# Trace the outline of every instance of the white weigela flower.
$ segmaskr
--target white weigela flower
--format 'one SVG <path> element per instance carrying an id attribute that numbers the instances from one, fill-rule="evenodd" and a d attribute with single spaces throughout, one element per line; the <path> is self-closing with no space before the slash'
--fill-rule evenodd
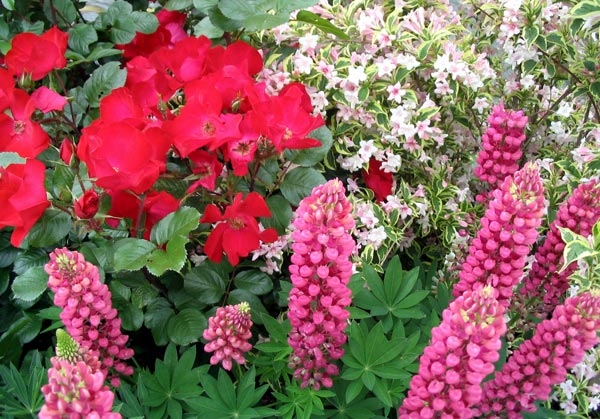
<path id="1" fill-rule="evenodd" d="M 559 385 L 563 393 L 568 400 L 572 399 L 574 394 L 577 390 L 577 387 L 576 387 L 571 379 L 569 379 Z"/>
<path id="2" fill-rule="evenodd" d="M 313 53 L 317 45 L 319 39 L 318 35 L 310 34 L 306 34 L 298 39 L 299 47 L 300 51 L 309 54 Z"/>
<path id="3" fill-rule="evenodd" d="M 312 69 L 313 62 L 311 58 L 297 51 L 293 58 L 294 69 L 301 74 L 310 74 Z"/>
<path id="4" fill-rule="evenodd" d="M 352 67 L 348 67 L 348 75 L 347 79 L 348 81 L 356 86 L 359 86 L 361 82 L 367 80 L 367 75 L 363 66 L 359 66 L 355 67 L 351 66 Z"/>

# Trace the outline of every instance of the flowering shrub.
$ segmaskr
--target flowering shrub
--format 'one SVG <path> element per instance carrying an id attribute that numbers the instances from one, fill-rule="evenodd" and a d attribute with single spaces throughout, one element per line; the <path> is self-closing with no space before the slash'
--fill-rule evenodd
<path id="1" fill-rule="evenodd" d="M 3 1 L 0 13 L 0 314 L 0 417 L 297 418 L 477 418 L 558 418 L 564 413 L 593 418 L 598 405 L 597 356 L 599 254 L 600 70 L 598 63 L 599 1 L 561 2 L 532 0 L 471 2 L 378 0 L 210 1 L 185 0 Z"/>

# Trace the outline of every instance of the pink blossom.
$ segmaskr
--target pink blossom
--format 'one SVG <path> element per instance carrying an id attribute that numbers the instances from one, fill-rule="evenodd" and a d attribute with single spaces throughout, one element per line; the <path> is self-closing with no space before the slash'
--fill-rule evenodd
<path id="1" fill-rule="evenodd" d="M 468 291 L 452 302 L 444 312 L 441 324 L 432 330 L 432 340 L 421 356 L 418 374 L 412 377 L 409 392 L 398 412 L 399 419 L 442 418 L 455 418 L 468 419 L 473 417 L 474 413 L 471 408 L 480 402 L 482 393 L 481 384 L 484 378 L 494 370 L 494 364 L 499 358 L 499 350 L 502 346 L 501 337 L 507 329 L 503 318 L 504 308 L 495 298 L 496 291 L 489 286 L 472 291 Z"/>
<path id="2" fill-rule="evenodd" d="M 45 270 L 49 275 L 48 285 L 55 294 L 54 299 L 54 304 L 63 309 L 60 317 L 66 328 L 68 334 L 74 338 L 81 346 L 87 348 L 93 356 L 97 356 L 102 364 L 102 372 L 106 378 L 110 368 L 113 372 L 110 377 L 111 382 L 116 388 L 119 384 L 118 373 L 133 375 L 133 368 L 122 361 L 132 357 L 134 353 L 132 349 L 125 347 L 129 337 L 121 333 L 121 319 L 117 317 L 117 310 L 112 307 L 112 298 L 107 286 L 100 281 L 98 268 L 85 260 L 81 253 L 63 248 L 54 250 L 50 255 L 50 260 L 45 266 Z"/>
<path id="3" fill-rule="evenodd" d="M 475 175 L 480 179 L 490 185 L 490 189 L 494 189 L 508 176 L 516 172 L 519 168 L 518 161 L 522 156 L 521 145 L 526 138 L 524 133 L 528 118 L 522 111 L 515 112 L 511 111 L 505 111 L 503 103 L 493 107 L 492 113 L 488 119 L 490 125 L 482 138 L 482 149 L 477 159 L 479 165 L 475 170 Z M 485 200 L 486 194 L 476 197 L 480 202 Z"/>
<path id="4" fill-rule="evenodd" d="M 486 285 L 490 285 L 499 290 L 499 302 L 507 307 L 515 285 L 520 281 L 531 245 L 536 241 L 538 234 L 536 229 L 540 225 L 544 210 L 544 190 L 537 166 L 529 162 L 525 167 L 503 181 L 499 188 L 493 191 L 489 207 L 481 221 L 481 228 L 469 248 L 469 253 L 460 273 L 460 280 L 454 287 L 453 294 L 457 297 L 467 290 Z"/>
<path id="5" fill-rule="evenodd" d="M 208 323 L 208 327 L 203 334 L 203 338 L 209 341 L 204 347 L 205 352 L 214 352 L 210 360 L 211 365 L 217 365 L 220 361 L 226 370 L 231 370 L 233 360 L 241 365 L 245 363 L 244 353 L 252 349 L 252 345 L 247 341 L 253 336 L 250 330 L 253 323 L 251 319 L 250 307 L 248 303 L 243 302 L 236 305 L 230 305 L 218 308 L 216 314 L 209 319 Z"/>
<path id="6" fill-rule="evenodd" d="M 528 276 L 524 279 L 519 298 L 523 300 L 529 300 L 536 297 L 541 297 L 546 307 L 545 312 L 551 311 L 565 294 L 569 286 L 569 278 L 578 266 L 574 262 L 562 272 L 558 273 L 563 264 L 563 252 L 565 245 L 557 227 L 569 228 L 574 232 L 585 237 L 591 234 L 593 226 L 600 218 L 600 184 L 595 179 L 587 183 L 580 184 L 573 192 L 566 202 L 559 207 L 555 220 L 551 224 L 544 243 L 540 246 L 535 254 L 535 261 Z"/>
<path id="7" fill-rule="evenodd" d="M 573 367 L 583 359 L 585 352 L 598 343 L 597 332 L 600 328 L 600 296 L 588 293 L 584 293 L 567 299 L 564 304 L 556 307 L 551 318 L 538 324 L 534 336 L 521 344 L 504 365 L 501 371 L 496 372 L 494 379 L 486 382 L 483 387 L 483 399 L 477 410 L 482 417 L 505 417 L 509 419 L 522 419 L 521 412 L 532 412 L 536 410 L 535 400 L 545 400 L 549 397 L 553 385 L 563 382 L 567 374 L 567 370 Z"/>
<path id="8" fill-rule="evenodd" d="M 105 375 L 99 367 L 101 362 L 84 348 L 80 348 L 76 341 L 65 332 L 59 329 L 57 333 L 58 340 L 57 347 L 57 355 L 51 359 L 52 366 L 48 371 L 49 383 L 43 386 L 41 390 L 44 395 L 45 403 L 39 413 L 39 419 L 121 419 L 121 414 L 111 412 L 115 394 L 104 384 Z"/>
<path id="9" fill-rule="evenodd" d="M 330 387 L 334 384 L 330 376 L 339 374 L 339 368 L 332 362 L 344 355 L 343 345 L 348 337 L 344 333 L 350 313 L 345 309 L 351 302 L 351 292 L 347 286 L 352 272 L 350 257 L 356 247 L 350 232 L 355 226 L 351 205 L 345 195 L 345 191 L 341 181 L 335 179 L 314 188 L 311 195 L 300 202 L 293 225 L 296 229 L 292 234 L 292 256 L 290 270 L 293 287 L 290 293 L 288 302 L 289 306 L 288 316 L 292 327 L 288 341 L 294 352 L 290 359 L 290 366 L 294 370 L 294 376 L 302 382 L 302 387 L 311 386 L 318 390 L 321 386 Z"/>

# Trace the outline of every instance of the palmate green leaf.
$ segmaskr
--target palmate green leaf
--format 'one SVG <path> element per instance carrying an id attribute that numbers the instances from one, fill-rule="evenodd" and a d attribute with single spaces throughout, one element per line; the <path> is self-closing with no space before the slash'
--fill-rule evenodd
<path id="1" fill-rule="evenodd" d="M 0 398 L 3 402 L 0 406 L 0 415 L 3 417 L 15 416 L 20 417 L 35 417 L 44 402 L 44 398 L 41 388 L 43 384 L 47 382 L 47 373 L 46 368 L 42 365 L 40 353 L 36 351 L 32 351 L 27 355 L 20 372 L 12 363 L 9 367 L 0 364 L 0 383 L 5 383 L 0 388 Z"/>
<path id="2" fill-rule="evenodd" d="M 203 391 L 199 384 L 201 376 L 207 373 L 208 366 L 194 368 L 196 349 L 193 345 L 178 359 L 174 344 L 170 344 L 166 349 L 164 360 L 156 360 L 154 374 L 143 370 L 138 379 L 138 392 L 140 401 L 143 406 L 151 407 L 151 417 L 168 417 L 173 414 L 177 415 L 179 411 L 183 411 L 181 404 L 198 397 Z M 163 416 L 166 412 L 168 416 Z"/>
<path id="3" fill-rule="evenodd" d="M 206 374 L 201 377 L 201 383 L 206 393 L 207 397 L 201 397 L 189 400 L 187 404 L 204 419 L 246 418 L 248 419 L 272 416 L 276 411 L 272 409 L 263 407 L 255 408 L 268 388 L 266 384 L 256 389 L 255 390 L 256 376 L 256 372 L 253 366 L 243 375 L 237 385 L 234 385 L 226 371 L 220 368 L 219 372 L 218 379 Z"/>

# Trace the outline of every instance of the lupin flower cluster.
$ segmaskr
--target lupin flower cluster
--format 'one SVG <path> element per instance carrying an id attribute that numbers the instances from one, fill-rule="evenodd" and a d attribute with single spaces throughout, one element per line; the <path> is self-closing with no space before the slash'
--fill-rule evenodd
<path id="1" fill-rule="evenodd" d="M 514 288 L 521 279 L 530 247 L 536 240 L 538 235 L 537 228 L 540 224 L 544 211 L 544 190 L 537 166 L 529 162 L 525 167 L 503 181 L 500 187 L 493 191 L 489 206 L 481 222 L 481 228 L 469 249 L 469 253 L 459 275 L 461 280 L 454 286 L 453 295 L 457 297 L 467 290 L 484 285 L 490 285 L 498 290 L 500 303 L 507 307 Z"/>
<path id="2" fill-rule="evenodd" d="M 209 318 L 208 323 L 208 327 L 203 333 L 203 338 L 209 341 L 204 347 L 205 352 L 214 352 L 210 359 L 210 363 L 214 365 L 221 363 L 226 370 L 231 370 L 234 361 L 241 365 L 245 363 L 244 354 L 253 348 L 249 341 L 252 336 L 251 330 L 252 324 L 250 306 L 246 301 L 236 305 L 230 305 L 218 308 L 215 315 Z"/>
<path id="3" fill-rule="evenodd" d="M 60 328 L 57 332 L 57 339 L 56 356 L 51 359 L 52 366 L 48 371 L 49 382 L 41 388 L 46 402 L 39 413 L 39 419 L 60 419 L 64 418 L 77 419 L 121 419 L 121 414 L 111 412 L 115 394 L 104 383 L 106 377 L 101 369 L 101 365 L 97 357 L 89 353 L 87 349 L 83 348 L 70 336 Z"/>
<path id="4" fill-rule="evenodd" d="M 488 183 L 491 190 L 495 189 L 506 177 L 514 174 L 519 168 L 518 162 L 522 155 L 521 145 L 526 138 L 524 133 L 528 118 L 523 111 L 506 111 L 502 103 L 493 107 L 492 113 L 488 118 L 489 126 L 482 138 L 482 148 L 477 159 L 479 165 L 475 170 L 475 175 L 483 181 Z M 484 193 L 477 196 L 477 200 L 481 202 L 485 200 L 488 195 Z"/>
<path id="5" fill-rule="evenodd" d="M 482 417 L 505 417 L 509 419 L 522 419 L 522 412 L 535 411 L 534 401 L 548 399 L 552 386 L 565 380 L 568 371 L 582 360 L 586 351 L 590 349 L 598 343 L 597 331 L 600 327 L 600 296 L 589 293 L 585 293 L 567 299 L 564 304 L 556 307 L 551 318 L 538 324 L 534 336 L 522 343 L 492 380 L 485 383 L 483 389 L 484 394 L 478 410 Z"/>
<path id="6" fill-rule="evenodd" d="M 430 345 L 426 347 L 420 359 L 419 373 L 412 378 L 409 392 L 398 412 L 400 419 L 427 419 L 436 417 L 469 419 L 475 415 L 472 408 L 480 402 L 482 394 L 481 384 L 484 378 L 494 370 L 494 364 L 499 358 L 499 350 L 502 346 L 501 337 L 507 329 L 503 318 L 504 308 L 495 297 L 496 292 L 491 286 L 472 291 L 469 290 L 452 302 L 444 312 L 441 324 L 432 330 L 432 339 Z"/>
<path id="7" fill-rule="evenodd" d="M 545 306 L 544 312 L 548 312 L 556 306 L 569 288 L 569 278 L 578 266 L 574 262 L 563 271 L 559 273 L 563 263 L 563 253 L 565 245 L 557 227 L 568 228 L 572 231 L 585 237 L 591 234 L 594 225 L 600 217 L 600 184 L 595 179 L 587 183 L 580 184 L 573 192 L 566 202 L 560 206 L 555 219 L 551 224 L 543 245 L 539 247 L 535 255 L 535 261 L 529 274 L 525 279 L 521 288 L 519 299 L 523 300 L 541 297 Z"/>
<path id="8" fill-rule="evenodd" d="M 54 250 L 50 255 L 50 261 L 45 265 L 45 269 L 49 276 L 48 286 L 55 293 L 54 304 L 63 309 L 60 315 L 68 333 L 82 346 L 88 349 L 92 355 L 96 355 L 102 364 L 102 372 L 106 378 L 110 369 L 122 374 L 133 375 L 133 368 L 123 361 L 133 356 L 133 350 L 125 346 L 129 337 L 121 332 L 121 319 L 117 317 L 117 310 L 112 307 L 112 297 L 107 285 L 101 282 L 98 268 L 85 260 L 81 253 L 64 248 Z M 115 373 L 109 376 L 113 386 L 117 387 L 121 382 Z"/>
<path id="9" fill-rule="evenodd" d="M 313 189 L 312 194 L 301 201 L 296 212 L 297 218 L 293 221 L 292 246 L 293 252 L 290 269 L 293 287 L 290 293 L 288 304 L 289 308 L 288 315 L 292 328 L 288 341 L 293 350 L 289 363 L 294 372 L 294 376 L 302 382 L 301 387 L 309 386 L 318 389 L 322 386 L 331 387 L 333 383 L 331 377 L 340 371 L 333 361 L 342 357 L 344 353 L 342 347 L 347 338 L 344 332 L 349 314 L 346 308 L 351 302 L 351 292 L 347 286 L 352 272 L 352 264 L 349 256 L 354 252 L 355 244 L 350 232 L 354 227 L 354 221 L 351 213 L 352 207 L 345 195 L 345 190 L 340 180 L 335 179 Z"/>

